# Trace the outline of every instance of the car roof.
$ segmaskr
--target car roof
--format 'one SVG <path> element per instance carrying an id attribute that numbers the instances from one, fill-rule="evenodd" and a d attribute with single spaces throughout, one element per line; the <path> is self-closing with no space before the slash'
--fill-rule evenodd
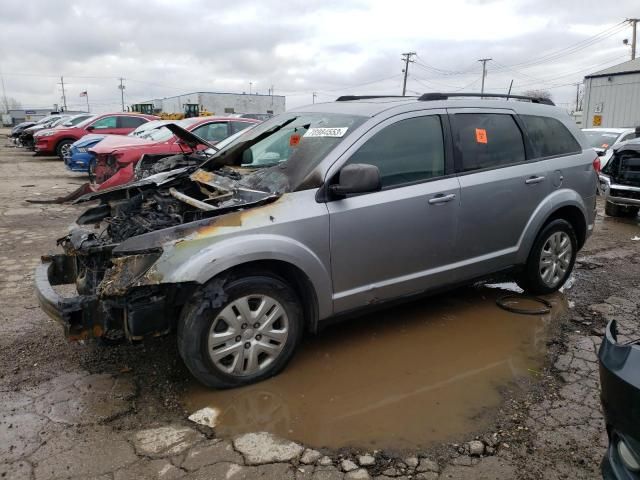
<path id="1" fill-rule="evenodd" d="M 484 99 L 473 97 L 455 97 L 441 100 L 420 100 L 416 97 L 381 97 L 319 103 L 296 108 L 290 111 L 296 112 L 349 114 L 370 117 L 392 110 L 396 113 L 401 113 L 416 110 L 466 108 L 491 109 L 509 109 L 521 114 L 541 115 L 555 117 L 564 119 L 567 114 L 562 108 L 551 105 L 511 99 Z"/>

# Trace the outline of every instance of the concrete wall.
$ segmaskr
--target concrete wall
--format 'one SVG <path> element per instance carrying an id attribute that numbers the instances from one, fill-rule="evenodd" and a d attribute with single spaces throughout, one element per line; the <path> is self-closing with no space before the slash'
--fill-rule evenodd
<path id="1" fill-rule="evenodd" d="M 285 96 L 275 96 L 250 94 L 213 93 L 201 92 L 154 100 L 150 102 L 143 102 L 148 103 L 153 102 L 156 108 L 160 108 L 164 113 L 183 113 L 185 103 L 197 103 L 203 108 L 219 116 L 225 115 L 225 109 L 233 109 L 233 113 L 270 113 L 277 114 L 285 112 Z"/>
<path id="2" fill-rule="evenodd" d="M 583 114 L 582 128 L 598 127 L 594 123 L 594 116 L 601 115 L 601 127 L 633 127 L 640 126 L 640 73 L 632 73 L 634 74 L 615 75 L 607 77 L 585 78 L 585 91 L 583 103 Z"/>

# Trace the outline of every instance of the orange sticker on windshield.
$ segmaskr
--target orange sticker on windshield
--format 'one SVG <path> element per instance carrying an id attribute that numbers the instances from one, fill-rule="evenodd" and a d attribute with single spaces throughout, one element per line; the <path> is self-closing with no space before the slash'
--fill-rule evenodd
<path id="1" fill-rule="evenodd" d="M 290 147 L 296 147 L 299 145 L 301 137 L 299 134 L 298 134 L 295 133 L 290 136 L 289 143 Z"/>
<path id="2" fill-rule="evenodd" d="M 484 129 L 477 128 L 475 129 L 476 135 L 476 139 L 477 143 L 487 144 L 488 143 L 486 130 Z"/>
<path id="3" fill-rule="evenodd" d="M 604 142 L 601 146 L 602 148 L 607 149 L 609 146 L 609 144 L 605 143 Z"/>

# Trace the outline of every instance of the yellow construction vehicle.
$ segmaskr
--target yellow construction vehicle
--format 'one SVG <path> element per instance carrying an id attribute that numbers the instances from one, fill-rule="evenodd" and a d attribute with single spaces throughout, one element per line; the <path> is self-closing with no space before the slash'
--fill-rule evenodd
<path id="1" fill-rule="evenodd" d="M 184 105 L 184 113 L 175 113 L 157 112 L 154 107 L 154 104 L 150 103 L 143 103 L 141 104 L 135 104 L 131 105 L 130 110 L 134 112 L 151 115 L 157 115 L 164 120 L 180 120 L 185 118 L 213 116 L 215 114 L 207 110 L 197 104 L 188 103 Z"/>

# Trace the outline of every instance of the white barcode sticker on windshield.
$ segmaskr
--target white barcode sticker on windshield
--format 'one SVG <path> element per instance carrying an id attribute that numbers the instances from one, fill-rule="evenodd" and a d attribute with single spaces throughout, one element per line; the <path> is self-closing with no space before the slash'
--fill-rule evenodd
<path id="1" fill-rule="evenodd" d="M 343 137 L 348 129 L 348 127 L 339 127 L 337 128 L 311 128 L 302 136 L 307 137 L 337 137 L 335 138 Z"/>

